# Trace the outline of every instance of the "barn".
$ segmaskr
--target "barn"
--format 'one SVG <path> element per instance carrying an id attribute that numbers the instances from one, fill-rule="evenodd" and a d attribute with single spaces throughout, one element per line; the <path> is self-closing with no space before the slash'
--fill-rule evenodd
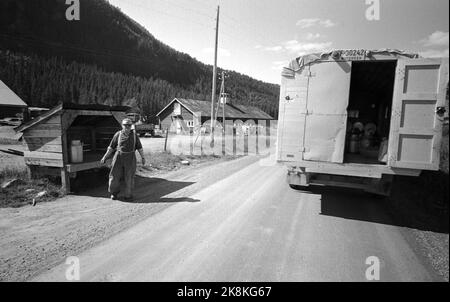
<path id="1" fill-rule="evenodd" d="M 5 83 L 0 80 L 0 118 L 13 117 L 17 117 L 17 114 L 22 114 L 22 118 L 26 113 L 28 105 L 8 87 Z"/>
<path id="2" fill-rule="evenodd" d="M 209 125 L 211 121 L 211 101 L 175 98 L 156 115 L 160 120 L 160 127 L 164 130 L 168 130 L 173 133 L 190 133 L 197 127 L 201 125 Z M 258 108 L 250 106 L 226 103 L 224 109 L 225 121 L 233 121 L 235 127 L 251 128 L 260 121 L 270 121 L 275 119 L 271 116 Z M 219 127 L 223 122 L 222 112 L 224 108 L 220 105 L 217 116 Z"/>

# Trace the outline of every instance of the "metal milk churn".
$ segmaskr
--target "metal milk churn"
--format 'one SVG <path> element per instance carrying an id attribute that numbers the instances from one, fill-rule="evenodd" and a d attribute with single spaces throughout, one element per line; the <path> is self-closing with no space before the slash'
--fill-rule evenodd
<path id="1" fill-rule="evenodd" d="M 82 163 L 83 161 L 83 147 L 81 141 L 77 140 L 73 140 L 71 143 L 71 162 L 74 163 Z"/>
<path id="2" fill-rule="evenodd" d="M 349 146 L 349 152 L 352 153 L 357 153 L 359 152 L 360 138 L 358 133 L 356 132 L 352 132 L 350 139 Z"/>

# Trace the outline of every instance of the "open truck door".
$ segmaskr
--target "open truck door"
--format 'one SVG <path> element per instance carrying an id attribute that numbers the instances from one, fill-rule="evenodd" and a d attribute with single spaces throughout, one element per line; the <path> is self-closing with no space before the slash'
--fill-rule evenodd
<path id="1" fill-rule="evenodd" d="M 345 145 L 347 121 L 347 110 L 349 98 L 351 76 L 352 62 L 346 61 L 325 61 L 310 66 L 306 116 L 304 131 L 304 147 L 303 160 L 308 161 L 313 161 L 339 163 L 343 163 Z"/>
<path id="2" fill-rule="evenodd" d="M 277 148 L 278 152 L 277 159 L 284 161 L 301 161 L 304 149 L 304 132 L 306 112 L 306 106 L 308 91 L 308 84 L 309 66 L 305 66 L 302 70 L 296 72 L 291 76 L 283 76 L 282 79 L 280 95 L 280 109 L 278 133 L 278 139 Z"/>
<path id="3" fill-rule="evenodd" d="M 439 170 L 439 165 L 443 120 L 444 122 L 446 88 L 448 81 L 448 59 L 406 59 L 398 60 L 394 90 L 391 124 L 388 153 L 388 165 L 392 167 L 426 170 Z"/>
<path id="4" fill-rule="evenodd" d="M 299 71 L 295 72 L 294 77 L 282 76 L 280 99 L 280 113 L 278 139 L 278 159 L 288 161 L 314 161 L 342 163 L 344 156 L 347 115 L 351 75 L 351 62 L 341 61 L 326 61 L 305 66 Z"/>

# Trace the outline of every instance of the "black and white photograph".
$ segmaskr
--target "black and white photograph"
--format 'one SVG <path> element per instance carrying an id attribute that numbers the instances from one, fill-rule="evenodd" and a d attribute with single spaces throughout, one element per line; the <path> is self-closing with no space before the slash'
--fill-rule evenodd
<path id="1" fill-rule="evenodd" d="M 35 283 L 136 282 L 172 284 L 162 292 L 166 298 L 195 298 L 199 300 L 240 297 L 275 298 L 282 292 L 277 286 L 291 286 L 312 283 L 449 282 L 449 0 L 0 0 L 0 282 L 5 283 L 30 282 Z"/>

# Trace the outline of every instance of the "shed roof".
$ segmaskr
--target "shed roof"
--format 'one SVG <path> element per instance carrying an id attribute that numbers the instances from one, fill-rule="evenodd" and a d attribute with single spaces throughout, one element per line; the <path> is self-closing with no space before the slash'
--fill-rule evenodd
<path id="1" fill-rule="evenodd" d="M 0 80 L 0 106 L 6 106 L 23 107 L 27 107 L 27 104 L 9 88 L 5 83 Z"/>
<path id="2" fill-rule="evenodd" d="M 225 108 L 225 118 L 232 119 L 273 119 L 272 117 L 260 109 L 256 107 L 226 103 Z M 201 111 L 201 115 L 205 117 L 211 117 L 211 101 L 198 100 L 179 98 L 174 98 L 165 108 L 160 111 L 157 115 L 158 116 L 168 108 L 175 101 L 179 103 L 189 111 L 194 114 Z M 219 116 L 221 116 L 222 109 L 222 105 L 220 105 L 219 112 Z"/>
<path id="3" fill-rule="evenodd" d="M 22 132 L 27 129 L 46 120 L 57 113 L 66 110 L 82 110 L 95 111 L 124 112 L 131 108 L 127 106 L 112 106 L 96 104 L 83 104 L 65 103 L 61 103 L 43 114 L 32 120 L 22 125 L 15 130 L 18 132 Z"/>

